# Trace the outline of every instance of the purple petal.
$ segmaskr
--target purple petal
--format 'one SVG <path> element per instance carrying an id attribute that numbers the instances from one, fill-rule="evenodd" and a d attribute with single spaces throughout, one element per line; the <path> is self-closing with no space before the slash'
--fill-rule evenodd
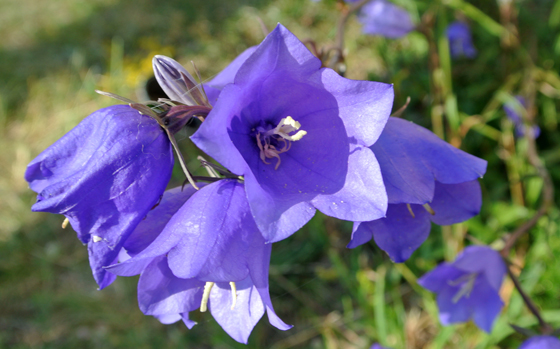
<path id="1" fill-rule="evenodd" d="M 175 323 L 180 320 L 182 319 L 182 318 L 181 314 L 166 314 L 164 315 L 155 315 L 153 316 L 161 322 L 161 323 L 166 325 Z"/>
<path id="2" fill-rule="evenodd" d="M 450 49 L 450 53 L 453 58 L 457 58 L 461 56 L 464 56 L 468 58 L 473 58 L 477 55 L 477 51 L 473 44 L 472 39 L 471 32 L 469 27 L 466 23 L 457 21 L 450 24 L 447 29 L 447 35 L 449 42 Z"/>
<path id="3" fill-rule="evenodd" d="M 369 81 L 358 81 L 346 79 L 342 77 L 331 69 L 323 69 L 321 72 L 321 80 L 325 89 L 331 93 L 336 99 L 339 114 L 344 123 L 348 137 L 354 138 L 360 145 L 369 146 L 376 142 L 382 132 L 391 112 L 394 96 L 393 85 Z"/>
<path id="4" fill-rule="evenodd" d="M 182 278 L 196 278 L 203 281 L 222 282 L 239 281 L 245 279 L 249 272 L 247 260 L 249 252 L 249 242 L 253 237 L 260 238 L 259 232 L 253 221 L 248 205 L 243 185 L 234 180 L 222 180 L 208 185 L 196 193 L 192 197 L 174 216 L 166 228 L 171 230 L 182 231 L 182 239 L 168 254 L 169 266 L 175 275 Z"/>
<path id="5" fill-rule="evenodd" d="M 497 291 L 489 283 L 483 275 L 479 275 L 471 295 L 469 297 L 472 301 L 474 309 L 473 316 L 473 320 L 478 327 L 486 332 L 490 333 L 492 329 L 495 320 L 499 314 L 504 304 Z"/>
<path id="6" fill-rule="evenodd" d="M 219 73 L 211 80 L 204 84 L 205 91 L 209 100 L 211 105 L 215 105 L 220 92 L 226 85 L 234 82 L 234 78 L 242 64 L 253 54 L 257 47 L 254 46 L 247 49 L 238 56 L 225 68 Z"/>
<path id="7" fill-rule="evenodd" d="M 138 299 L 140 310 L 147 315 L 160 315 L 178 314 L 195 310 L 199 308 L 201 304 L 204 282 L 193 279 L 181 279 L 174 276 L 168 266 L 167 258 L 164 255 L 155 259 L 143 271 L 138 284 Z"/>
<path id="8" fill-rule="evenodd" d="M 354 235 L 358 236 L 363 235 L 372 235 L 377 245 L 388 254 L 392 261 L 399 263 L 406 261 L 417 248 L 425 241 L 429 234 L 431 227 L 429 215 L 420 205 L 410 205 L 414 213 L 414 218 L 409 211 L 406 204 L 389 204 L 387 212 L 387 217 L 368 222 L 362 222 L 352 237 L 354 240 Z M 357 243 L 350 243 L 354 248 Z"/>
<path id="9" fill-rule="evenodd" d="M 213 287 L 210 295 L 209 308 L 212 315 L 220 325 L 232 338 L 241 343 L 247 344 L 248 338 L 252 330 L 264 313 L 263 303 L 260 298 L 259 294 L 248 276 L 246 280 L 236 283 L 237 291 L 237 300 L 234 308 L 232 310 L 232 296 L 230 286 L 228 283 L 217 284 Z"/>
<path id="10" fill-rule="evenodd" d="M 408 12 L 405 10 L 385 0 L 374 0 L 367 3 L 362 7 L 358 17 L 359 21 L 364 25 L 363 30 L 364 34 L 379 35 L 390 38 L 398 38 L 404 36 L 414 29 L 414 25 Z"/>
<path id="11" fill-rule="evenodd" d="M 123 246 L 131 257 L 136 255 L 142 251 L 155 240 L 158 235 L 162 232 L 165 226 L 171 218 L 179 209 L 196 191 L 191 185 L 184 188 L 178 187 L 165 191 L 158 205 L 148 213 L 146 217 L 138 225 L 126 241 Z M 203 187 L 207 183 L 198 183 L 198 187 Z"/>
<path id="12" fill-rule="evenodd" d="M 302 202 L 292 205 L 291 201 L 283 201 L 277 199 L 264 190 L 250 174 L 245 177 L 245 181 L 247 196 L 253 200 L 249 202 L 255 221 L 265 240 L 269 243 L 279 241 L 288 237 L 298 230 L 310 220 L 314 215 L 316 211 L 314 207 L 308 203 Z"/>
<path id="13" fill-rule="evenodd" d="M 560 349 L 560 339 L 550 336 L 536 336 L 529 339 L 522 344 L 518 349 Z"/>
<path id="14" fill-rule="evenodd" d="M 484 274 L 488 282 L 496 292 L 500 289 L 504 277 L 506 273 L 506 266 L 502 258 L 498 252 L 486 246 L 469 246 L 464 249 L 453 264 L 453 266 L 463 271 L 471 273 L 475 272 Z"/>
<path id="15" fill-rule="evenodd" d="M 359 146 L 354 146 L 349 158 L 348 172 L 344 186 L 339 192 L 329 195 L 320 195 L 313 199 L 312 204 L 318 209 L 325 214 L 339 219 L 351 221 L 369 221 L 384 217 L 387 209 L 387 198 L 381 175 L 380 169 L 374 154 L 367 148 Z"/>
<path id="16" fill-rule="evenodd" d="M 480 186 L 477 180 L 456 184 L 444 184 L 437 182 L 435 187 L 434 198 L 430 205 L 436 214 L 431 217 L 431 221 L 439 225 L 449 225 L 462 222 L 471 218 L 479 213 L 482 204 L 482 200 Z"/>
<path id="17" fill-rule="evenodd" d="M 158 201 L 168 183 L 173 165 L 172 149 L 167 137 L 156 121 L 127 106 L 120 105 L 102 109 L 90 115 L 71 131 L 42 153 L 29 164 L 25 177 L 34 191 L 38 192 L 38 201 L 31 210 L 63 214 L 68 217 L 82 243 L 95 242 L 89 244 L 90 260 L 95 279 L 102 288 L 109 284 L 102 267 L 111 264 L 116 259 L 124 241 L 146 214 Z"/>
<path id="18" fill-rule="evenodd" d="M 449 281 L 456 280 L 465 275 L 465 272 L 461 270 L 456 268 L 448 263 L 442 263 L 434 269 L 420 278 L 418 280 L 418 284 L 427 289 L 433 292 L 440 292 L 449 287 Z"/>
<path id="19" fill-rule="evenodd" d="M 482 176 L 486 170 L 486 161 L 473 156 L 453 147 L 439 138 L 430 131 L 411 122 L 396 118 L 389 118 L 388 122 L 379 139 L 371 148 L 375 154 L 380 165 L 389 200 L 389 203 L 400 203 L 423 204 L 432 200 L 434 189 L 434 180 L 446 184 L 455 184 L 474 180 Z"/>
<path id="20" fill-rule="evenodd" d="M 182 319 L 185 325 L 186 325 L 188 329 L 192 329 L 197 323 L 194 321 L 189 319 L 189 313 L 183 313 L 182 315 Z"/>

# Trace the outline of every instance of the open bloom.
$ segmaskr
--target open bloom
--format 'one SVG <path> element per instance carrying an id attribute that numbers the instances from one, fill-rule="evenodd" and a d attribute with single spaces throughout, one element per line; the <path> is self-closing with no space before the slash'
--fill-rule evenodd
<path id="1" fill-rule="evenodd" d="M 234 173 L 244 177 L 249 206 L 258 227 L 268 242 L 278 241 L 290 235 L 306 223 L 318 209 L 330 216 L 348 220 L 370 220 L 384 216 L 386 209 L 386 196 L 376 159 L 372 151 L 366 148 L 376 141 L 390 113 L 393 97 L 393 86 L 380 83 L 344 79 L 330 69 L 321 68 L 321 62 L 309 52 L 301 42 L 283 26 L 279 25 L 241 66 L 232 83 L 224 87 L 214 108 L 200 128 L 191 138 L 196 145 Z"/>
<path id="2" fill-rule="evenodd" d="M 129 238 L 130 245 L 125 246 L 126 252 L 133 257 L 107 268 L 110 272 L 122 276 L 141 274 L 138 287 L 139 308 L 146 314 L 155 316 L 166 324 L 181 319 L 191 328 L 194 324 L 188 317 L 188 313 L 199 308 L 203 311 L 207 308 L 228 334 L 237 341 L 246 343 L 253 328 L 266 310 L 271 324 L 283 331 L 291 328 L 276 316 L 270 298 L 268 288 L 268 269 L 272 244 L 266 244 L 252 218 L 243 184 L 231 179 L 211 183 L 195 193 L 181 193 L 180 188 L 166 192 L 160 205 L 153 210 Z"/>
<path id="3" fill-rule="evenodd" d="M 560 349 L 560 341 L 558 338 L 551 336 L 536 336 L 529 339 L 522 344 L 518 349 Z"/>
<path id="4" fill-rule="evenodd" d="M 506 266 L 499 253 L 486 246 L 471 246 L 466 248 L 453 263 L 443 263 L 419 279 L 418 283 L 425 288 L 437 294 L 437 302 L 440 313 L 440 320 L 443 325 L 447 325 L 460 322 L 465 322 L 472 318 L 478 327 L 487 332 L 491 331 L 493 323 L 503 305 L 499 292 L 506 270 Z"/>
<path id="5" fill-rule="evenodd" d="M 83 243 L 88 245 L 90 263 L 94 277 L 101 289 L 114 281 L 114 275 L 106 273 L 103 267 L 114 263 L 125 240 L 153 206 L 157 204 L 170 178 L 173 165 L 172 147 L 165 133 L 155 120 L 126 105 L 116 105 L 94 112 L 58 141 L 44 151 L 28 165 L 25 176 L 32 190 L 38 193 L 36 202 L 31 210 L 65 215 Z"/>
<path id="6" fill-rule="evenodd" d="M 409 13 L 405 10 L 385 0 L 372 0 L 364 5 L 360 10 L 358 17 L 359 21 L 363 24 L 363 31 L 365 34 L 378 35 L 390 38 L 398 38 L 406 35 L 415 28 Z"/>
<path id="7" fill-rule="evenodd" d="M 441 225 L 448 225 L 462 222 L 478 214 L 481 206 L 481 194 L 477 179 L 485 173 L 486 161 L 459 150 L 442 140 L 430 131 L 409 121 L 391 117 L 379 139 L 371 148 L 379 162 L 388 197 L 389 204 L 386 217 L 372 221 L 355 223 L 351 241 L 348 247 L 353 248 L 367 242 L 373 238 L 379 247 L 388 253 L 393 262 L 404 262 L 428 237 L 431 227 L 431 222 Z"/>
<path id="8" fill-rule="evenodd" d="M 471 32 L 469 26 L 463 22 L 457 21 L 450 24 L 447 28 L 447 36 L 449 43 L 450 53 L 453 58 L 457 58 L 463 56 L 469 58 L 473 58 L 477 55 L 477 51 L 473 44 Z"/>

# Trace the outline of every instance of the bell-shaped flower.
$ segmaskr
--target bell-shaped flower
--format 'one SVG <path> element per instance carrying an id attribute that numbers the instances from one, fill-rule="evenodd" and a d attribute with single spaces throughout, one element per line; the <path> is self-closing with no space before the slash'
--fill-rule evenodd
<path id="1" fill-rule="evenodd" d="M 366 34 L 383 36 L 389 38 L 398 38 L 406 35 L 415 28 L 410 15 L 407 11 L 386 0 L 372 0 L 364 5 L 360 10 L 358 15 L 358 19 L 363 25 L 362 31 Z"/>
<path id="2" fill-rule="evenodd" d="M 25 176 L 32 190 L 38 193 L 36 202 L 31 210 L 65 215 L 83 243 L 88 245 L 90 263 L 94 277 L 101 289 L 114 281 L 114 275 L 106 273 L 103 267 L 114 263 L 124 242 L 134 229 L 161 197 L 170 178 L 174 160 L 172 147 L 166 134 L 155 120 L 126 105 L 116 105 L 94 112 L 58 141 L 44 151 L 28 165 Z"/>
<path id="3" fill-rule="evenodd" d="M 458 58 L 462 56 L 469 58 L 473 58 L 477 55 L 477 51 L 473 44 L 472 40 L 472 36 L 468 23 L 457 21 L 452 23 L 447 27 L 446 32 L 449 43 L 450 53 L 453 58 Z"/>
<path id="4" fill-rule="evenodd" d="M 342 78 L 331 69 L 321 68 L 321 64 L 294 35 L 279 24 L 239 68 L 233 83 L 224 87 L 215 106 L 198 131 L 191 138 L 196 145 L 234 173 L 244 177 L 249 205 L 257 225 L 267 242 L 278 241 L 290 235 L 306 223 L 318 209 L 328 215 L 341 219 L 357 221 L 371 220 L 384 216 L 386 209 L 386 196 L 376 159 L 369 147 L 376 141 L 389 115 L 393 99 L 392 85 L 366 81 L 355 81 Z"/>
<path id="5" fill-rule="evenodd" d="M 213 316 L 229 335 L 237 341 L 246 343 L 251 331 L 266 310 L 270 323 L 281 330 L 292 328 L 279 319 L 274 312 L 268 290 L 268 269 L 272 244 L 266 244 L 251 215 L 244 186 L 236 180 L 226 179 L 210 184 L 193 194 L 175 192 L 173 196 L 165 195 L 161 203 L 138 227 L 128 240 L 136 242 L 136 246 L 129 253 L 133 257 L 107 268 L 112 273 L 122 276 L 141 275 L 138 287 L 139 308 L 146 314 L 155 316 L 166 323 L 182 319 L 190 327 L 195 324 L 188 318 L 188 313 L 199 308 L 203 311 L 208 307 Z"/>
<path id="6" fill-rule="evenodd" d="M 532 337 L 524 342 L 522 344 L 518 349 L 560 349 L 560 340 L 552 336 L 544 335 L 542 336 L 536 336 Z"/>
<path id="7" fill-rule="evenodd" d="M 351 241 L 348 247 L 353 248 L 365 243 L 373 238 L 378 246 L 389 254 L 390 258 L 395 262 L 404 262 L 428 237 L 431 227 L 430 221 L 440 225 L 448 225 L 462 222 L 478 214 L 481 206 L 481 194 L 477 179 L 485 173 L 486 161 L 466 153 L 443 141 L 430 131 L 411 122 L 402 119 L 391 117 L 379 139 L 371 148 L 379 162 L 388 197 L 389 205 L 386 217 L 372 221 L 355 223 Z"/>
<path id="8" fill-rule="evenodd" d="M 472 319 L 477 326 L 487 332 L 491 332 L 494 320 L 498 315 L 503 305 L 499 292 L 503 279 L 506 273 L 506 265 L 498 252 L 486 246 L 471 246 L 464 249 L 454 262 L 441 264 L 418 280 L 418 284 L 431 291 L 437 293 L 437 302 L 440 314 L 440 320 L 443 325 L 449 325 L 454 323 L 465 322 Z"/>
<path id="9" fill-rule="evenodd" d="M 532 132 L 532 137 L 537 138 L 540 134 L 540 129 L 537 124 L 532 127 L 528 127 L 524 124 L 522 116 L 522 110 L 526 108 L 526 102 L 524 97 L 520 96 L 515 96 L 515 101 L 509 102 L 503 105 L 504 110 L 507 116 L 513 123 L 515 127 L 515 132 L 517 137 L 524 137 L 528 130 Z"/>

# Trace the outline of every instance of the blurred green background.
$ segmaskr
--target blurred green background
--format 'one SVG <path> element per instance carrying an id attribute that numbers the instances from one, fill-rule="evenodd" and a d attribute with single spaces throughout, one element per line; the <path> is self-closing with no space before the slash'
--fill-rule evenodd
<path id="1" fill-rule="evenodd" d="M 484 333 L 470 323 L 444 327 L 439 324 L 434 296 L 417 285 L 415 280 L 442 260 L 452 260 L 465 244 L 484 243 L 500 248 L 501 237 L 531 217 L 539 206 L 542 181 L 527 161 L 527 141 L 514 136 L 513 123 L 506 118 L 502 106 L 519 94 L 530 96 L 541 134 L 537 141 L 539 152 L 556 184 L 560 181 L 560 138 L 557 131 L 560 90 L 560 1 L 544 0 L 522 1 L 396 0 L 423 29 L 396 40 L 363 35 L 355 18 L 349 20 L 346 35 L 348 77 L 394 83 L 396 92 L 395 111 L 411 96 L 411 102 L 403 117 L 432 129 L 450 143 L 489 161 L 487 174 L 481 181 L 485 201 L 480 216 L 451 227 L 434 226 L 429 240 L 404 264 L 395 265 L 372 243 L 350 250 L 345 248 L 350 238 L 351 224 L 318 215 L 300 232 L 273 246 L 270 282 L 271 294 L 278 315 L 295 328 L 286 332 L 277 331 L 262 318 L 246 347 L 231 340 L 209 314 L 191 313 L 199 324 L 189 331 L 182 323 L 166 326 L 140 312 L 136 300 L 136 278 L 122 278 L 106 289 L 98 292 L 89 270 L 86 251 L 70 228 L 62 230 L 62 216 L 29 212 L 36 198 L 22 177 L 26 166 L 34 157 L 95 110 L 117 102 L 94 92 L 95 88 L 142 101 L 145 81 L 151 76 L 151 60 L 154 54 L 170 55 L 186 65 L 194 60 L 204 79 L 209 79 L 246 48 L 257 44 L 264 38 L 259 19 L 271 30 L 279 21 L 302 39 L 313 39 L 320 46 L 333 44 L 340 5 L 333 0 L 314 3 L 308 0 L 136 0 L 0 0 L 0 234 L 0 348 L 347 348 L 366 349 L 375 341 L 394 348 L 516 348 L 525 338 L 512 332 L 508 322 L 536 329 L 536 321 L 526 309 L 510 280 L 505 280 L 501 293 L 506 305 L 491 334 Z M 555 207 L 515 246 L 511 260 L 522 269 L 520 280 L 553 326 L 560 326 L 560 259 L 559 210 Z M 478 55 L 475 59 L 450 59 L 445 34 L 446 25 L 457 18 L 470 22 Z M 178 138 L 187 153 L 194 154 L 186 133 Z M 180 171 L 175 172 L 173 186 L 182 182 Z M 190 168 L 197 168 L 197 160 L 191 160 Z"/>

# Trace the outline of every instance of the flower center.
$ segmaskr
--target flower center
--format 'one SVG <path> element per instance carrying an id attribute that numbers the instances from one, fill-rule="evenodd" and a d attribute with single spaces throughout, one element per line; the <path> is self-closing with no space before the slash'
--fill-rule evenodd
<path id="1" fill-rule="evenodd" d="M 270 164 L 266 159 L 276 158 L 277 162 L 275 166 L 275 170 L 279 167 L 281 160 L 279 154 L 286 152 L 291 148 L 291 142 L 298 141 L 308 133 L 304 130 L 300 130 L 301 124 L 293 119 L 290 115 L 286 118 L 282 118 L 276 127 L 268 129 L 262 126 L 259 126 L 255 129 L 257 144 L 260 150 L 260 159 L 266 164 Z"/>
<path id="2" fill-rule="evenodd" d="M 469 298 L 475 283 L 478 273 L 469 273 L 471 274 L 466 274 L 452 281 L 447 282 L 451 286 L 456 286 L 461 285 L 459 290 L 452 299 L 452 303 L 457 303 L 462 297 Z"/>

